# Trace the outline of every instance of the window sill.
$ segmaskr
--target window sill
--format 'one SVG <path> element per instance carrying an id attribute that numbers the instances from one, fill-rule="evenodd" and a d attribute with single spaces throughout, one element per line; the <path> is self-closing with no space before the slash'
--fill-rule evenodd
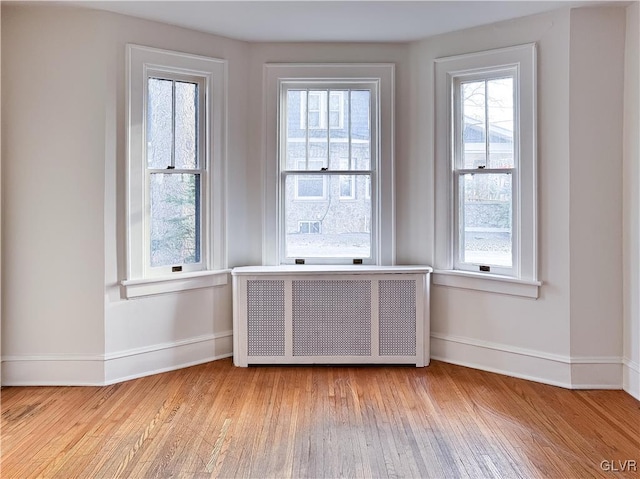
<path id="1" fill-rule="evenodd" d="M 468 272 L 453 270 L 435 270 L 433 276 L 433 283 L 437 285 L 465 289 L 497 293 L 536 299 L 539 297 L 539 289 L 543 282 L 528 280 L 524 280 L 496 275 Z"/>
<path id="2" fill-rule="evenodd" d="M 179 276 L 167 276 L 152 278 L 125 280 L 120 283 L 124 289 L 126 298 L 129 299 L 152 295 L 220 286 L 228 284 L 230 270 L 216 270 L 214 271 L 204 271 L 180 274 Z"/>

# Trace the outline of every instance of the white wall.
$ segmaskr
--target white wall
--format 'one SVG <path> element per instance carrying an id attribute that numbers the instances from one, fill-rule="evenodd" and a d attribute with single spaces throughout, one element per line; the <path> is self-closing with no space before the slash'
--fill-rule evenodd
<path id="1" fill-rule="evenodd" d="M 623 8 L 594 7 L 571 10 L 570 59 L 570 221 L 569 225 L 571 286 L 570 300 L 571 316 L 571 356 L 575 362 L 586 360 L 586 364 L 572 364 L 572 382 L 585 385 L 599 385 L 613 381 L 612 386 L 620 386 L 621 370 L 620 358 L 622 349 L 622 206 L 622 155 L 625 13 Z"/>
<path id="2" fill-rule="evenodd" d="M 114 14 L 102 14 L 101 23 L 105 37 L 105 57 L 108 64 L 107 88 L 109 99 L 106 103 L 108 131 L 107 135 L 105 217 L 105 350 L 107 355 L 106 382 L 172 368 L 178 365 L 194 364 L 230 355 L 232 347 L 231 283 L 225 286 L 128 300 L 122 299 L 119 283 L 125 277 L 126 265 L 123 253 L 125 246 L 125 162 L 125 117 L 124 88 L 125 43 L 133 43 L 228 60 L 228 130 L 227 168 L 228 248 L 231 267 L 241 263 L 246 249 L 247 227 L 245 166 L 246 162 L 248 47 L 246 43 Z"/>
<path id="3" fill-rule="evenodd" d="M 625 390 L 640 400 L 640 133 L 640 90 L 640 36 L 639 32 L 640 18 L 639 4 L 637 2 L 627 8 L 626 23 L 624 89 L 624 161 L 623 188 L 624 200 L 623 219 L 624 223 L 623 240 L 624 295 L 623 350 L 623 385 Z"/>
<path id="4" fill-rule="evenodd" d="M 2 174 L 2 141 L 1 143 L 2 132 L 0 127 L 0 252 L 2 251 Z M 0 293 L 0 386 L 2 383 L 2 350 L 1 346 L 2 342 L 2 296 Z M 1 66 L 2 62 L 1 57 L 1 40 L 2 36 L 1 32 L 2 16 L 2 5 L 0 2 L 0 126 L 2 123 L 2 119 L 1 80 Z M 0 291 L 2 291 L 2 255 L 0 254 Z"/>
<path id="5" fill-rule="evenodd" d="M 231 265 L 240 263 L 246 249 L 245 183 L 248 50 L 246 43 L 104 12 L 62 7 L 7 5 L 3 13 L 3 114 L 12 120 L 3 122 L 4 147 L 3 274 L 13 278 L 3 289 L 3 383 L 8 384 L 101 384 L 230 355 L 232 346 L 230 285 L 132 300 L 122 300 L 119 282 L 125 278 L 125 44 L 129 42 L 229 60 L 228 157 L 229 256 Z"/>
<path id="6" fill-rule="evenodd" d="M 433 62 L 435 58 L 535 42 L 538 46 L 538 157 L 539 277 L 544 283 L 537 300 L 440 286 L 432 288 L 432 356 L 438 359 L 562 385 L 570 385 L 569 345 L 570 323 L 569 297 L 570 293 L 569 259 L 570 241 L 567 226 L 569 219 L 569 102 L 569 45 L 570 11 L 562 10 L 550 13 L 439 36 L 420 42 L 412 46 L 412 62 L 416 66 L 414 123 L 412 141 L 415 146 L 410 162 L 417 171 L 428 171 L 429 186 L 421 188 L 414 179 L 413 219 L 420 223 L 418 231 L 424 231 L 433 224 L 433 173 L 434 155 Z M 423 253 L 414 260 L 431 262 L 433 255 L 433 235 L 404 238 L 412 252 L 422 247 Z"/>
<path id="7" fill-rule="evenodd" d="M 95 34 L 98 25 L 94 16 L 75 11 L 60 15 L 48 8 L 2 6 L 3 66 L 2 98 L 3 122 L 3 276 L 12 280 L 3 284 L 2 323 L 3 383 L 9 384 L 21 379 L 24 371 L 32 376 L 42 370 L 45 382 L 52 371 L 63 381 L 91 382 L 100 380 L 102 372 L 100 357 L 104 352 L 104 252 L 103 219 L 105 127 L 104 104 L 106 72 L 99 39 Z"/>

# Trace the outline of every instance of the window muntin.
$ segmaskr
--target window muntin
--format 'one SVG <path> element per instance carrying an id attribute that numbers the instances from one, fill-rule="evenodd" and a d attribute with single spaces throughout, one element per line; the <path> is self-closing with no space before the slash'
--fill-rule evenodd
<path id="1" fill-rule="evenodd" d="M 514 103 L 517 68 L 504 68 L 453 77 L 452 84 L 454 111 L 452 134 L 453 151 L 454 227 L 454 269 L 489 272 L 516 276 L 517 243 L 513 226 L 517 220 L 517 210 L 514 206 L 515 197 L 513 175 L 518 162 L 517 151 L 514 145 L 517 140 L 515 126 L 517 121 Z"/>
<path id="2" fill-rule="evenodd" d="M 359 84 L 352 82 L 321 82 L 313 84 L 302 84 L 295 82 L 283 82 L 281 86 L 281 146 L 280 150 L 281 200 L 281 262 L 288 263 L 300 258 L 314 262 L 346 262 L 356 257 L 370 263 L 375 261 L 375 244 L 371 229 L 374 205 L 370 196 L 356 196 L 358 185 L 363 189 L 370 184 L 377 160 L 371 155 L 376 153 L 375 134 L 372 130 L 372 119 L 377 107 L 372 103 L 376 96 L 377 84 Z M 306 220 L 322 223 L 322 230 L 311 238 L 300 233 L 299 223 Z M 312 116 L 319 111 L 321 116 L 317 122 Z M 325 128 L 312 128 L 316 124 Z M 339 112 L 339 117 L 331 116 Z"/>

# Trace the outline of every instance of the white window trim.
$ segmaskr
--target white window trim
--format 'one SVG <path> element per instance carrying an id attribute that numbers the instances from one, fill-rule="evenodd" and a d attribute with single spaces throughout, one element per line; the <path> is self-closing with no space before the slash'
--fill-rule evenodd
<path id="1" fill-rule="evenodd" d="M 377 141 L 378 153 L 378 166 L 372 180 L 378 182 L 377 197 L 372 199 L 376 204 L 371 206 L 376 215 L 372 218 L 372 230 L 376 232 L 375 242 L 376 246 L 373 263 L 379 265 L 395 265 L 395 244 L 394 153 L 394 89 L 395 65 L 389 64 L 273 64 L 264 65 L 264 84 L 263 93 L 264 107 L 263 126 L 265 198 L 263 212 L 263 265 L 279 265 L 281 261 L 281 248 L 279 231 L 282 227 L 279 213 L 280 197 L 280 182 L 278 162 L 280 124 L 274 119 L 279 118 L 279 94 L 282 81 L 306 81 L 310 82 L 331 81 L 378 82 L 379 134 Z"/>
<path id="2" fill-rule="evenodd" d="M 434 283 L 439 285 L 538 298 L 540 284 L 537 277 L 537 176 L 536 153 L 536 44 L 517 46 L 470 54 L 435 59 L 435 182 L 438 186 L 435 197 L 435 259 Z M 514 236 L 518 242 L 516 249 L 518 253 L 514 260 L 515 276 L 510 276 L 460 270 L 454 269 L 455 220 L 456 216 L 453 179 L 451 130 L 453 126 L 452 97 L 453 78 L 482 71 L 498 69 L 503 67 L 517 67 L 519 84 L 516 88 L 516 101 L 514 106 L 519 112 L 519 130 L 517 134 L 520 160 L 512 179 L 514 186 L 514 206 L 519 208 L 516 222 L 513 226 Z"/>
<path id="3" fill-rule="evenodd" d="M 203 280 L 203 278 L 216 278 L 221 272 L 226 278 L 226 233 L 225 229 L 226 203 L 225 199 L 226 109 L 227 61 L 136 45 L 127 44 L 127 82 L 126 87 L 127 123 L 126 137 L 127 145 L 127 250 L 127 278 L 122 283 L 126 298 L 220 285 L 220 280 Z M 201 245 L 202 265 L 199 271 L 186 271 L 153 276 L 147 265 L 147 223 L 149 203 L 147 198 L 146 169 L 146 81 L 150 71 L 201 78 L 206 88 L 201 93 L 205 98 L 205 122 L 208 127 L 205 133 L 206 148 L 201 160 L 206 162 L 206 178 L 201 178 L 202 185 L 207 188 L 201 227 L 206 232 Z"/>

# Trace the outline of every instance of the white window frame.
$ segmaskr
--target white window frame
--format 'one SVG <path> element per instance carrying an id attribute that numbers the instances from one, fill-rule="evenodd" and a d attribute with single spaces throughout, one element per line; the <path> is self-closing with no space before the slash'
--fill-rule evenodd
<path id="1" fill-rule="evenodd" d="M 226 61 L 137 45 L 127 44 L 127 87 L 126 92 L 127 120 L 127 278 L 122 282 L 127 298 L 227 284 L 228 274 L 226 270 L 225 199 L 224 180 L 226 145 Z M 193 81 L 200 85 L 199 95 L 200 169 L 184 171 L 190 173 L 200 173 L 201 189 L 201 243 L 200 262 L 196 264 L 172 265 L 153 269 L 150 264 L 150 210 L 149 187 L 150 171 L 147 167 L 146 131 L 148 77 Z"/>
<path id="2" fill-rule="evenodd" d="M 536 44 L 517 46 L 470 54 L 435 59 L 435 181 L 436 187 L 435 228 L 435 266 L 434 283 L 440 285 L 538 298 L 540 284 L 537 277 L 537 198 L 536 119 Z M 512 226 L 513 248 L 513 269 L 491 268 L 491 272 L 470 271 L 468 265 L 458 263 L 458 190 L 455 157 L 456 148 L 454 132 L 456 122 L 455 85 L 463 79 L 487 79 L 498 77 L 505 71 L 514 72 L 514 135 L 515 163 L 512 172 L 512 208 L 514 212 Z"/>
<path id="3" fill-rule="evenodd" d="M 263 265 L 278 265 L 284 262 L 283 243 L 283 218 L 280 212 L 281 199 L 283 194 L 279 160 L 279 132 L 283 126 L 276 121 L 283 106 L 280 96 L 282 82 L 306 82 L 310 83 L 325 82 L 342 82 L 365 83 L 374 82 L 378 85 L 377 94 L 378 116 L 371 120 L 377 122 L 379 135 L 376 140 L 377 156 L 371 160 L 376 162 L 371 182 L 375 184 L 372 193 L 372 257 L 369 263 L 380 265 L 395 265 L 395 231 L 393 178 L 394 174 L 394 75 L 395 68 L 393 64 L 266 64 L 264 68 L 264 118 L 263 116 L 265 163 L 265 201 L 263 225 Z M 343 264 L 351 260 L 339 258 L 316 261 L 325 264 Z"/>

